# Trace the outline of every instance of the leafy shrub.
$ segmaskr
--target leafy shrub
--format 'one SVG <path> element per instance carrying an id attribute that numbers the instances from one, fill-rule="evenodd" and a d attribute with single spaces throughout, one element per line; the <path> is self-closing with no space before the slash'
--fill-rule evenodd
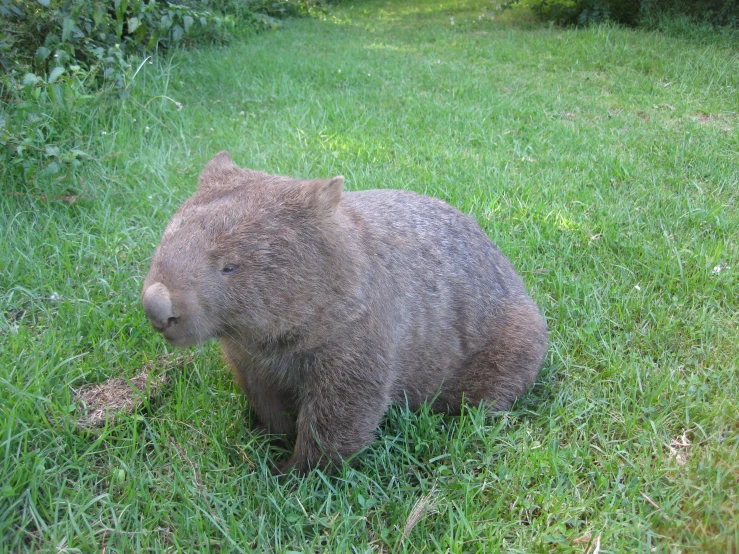
<path id="1" fill-rule="evenodd" d="M 115 0 L 108 2 L 97 0 L 41 0 L 33 1 L 0 0 L 0 15 L 4 16 L 0 29 L 0 35 L 8 46 L 4 51 L 2 64 L 12 70 L 12 64 L 28 65 L 37 73 L 70 63 L 89 68 L 98 64 L 111 54 L 110 49 L 114 47 L 126 56 L 143 50 L 165 49 L 185 41 L 217 40 L 235 24 L 232 16 L 200 10 L 184 5 L 140 0 Z M 113 66 L 117 60 L 108 60 Z"/>
<path id="2" fill-rule="evenodd" d="M 84 82 L 88 74 L 75 65 L 67 70 L 58 65 L 50 73 L 40 76 L 28 72 L 19 79 L 7 74 L 0 82 L 0 93 L 4 100 L 13 99 L 12 108 L 8 109 L 9 102 L 0 103 L 0 157 L 3 167 L 3 180 L 7 180 L 10 175 L 14 175 L 26 181 L 33 181 L 39 172 L 51 176 L 58 173 L 66 167 L 76 168 L 87 155 L 78 143 L 80 135 L 75 116 L 81 106 L 88 104 L 92 96 L 87 89 Z"/>
<path id="3" fill-rule="evenodd" d="M 655 15 L 664 14 L 672 16 L 686 15 L 695 22 L 708 23 L 717 26 L 725 26 L 739 29 L 739 0 L 641 0 L 643 16 L 647 19 Z"/>
<path id="4" fill-rule="evenodd" d="M 39 174 L 52 175 L 66 169 L 72 170 L 86 156 L 77 143 L 80 134 L 75 125 L 75 114 L 90 108 L 90 101 L 97 95 L 113 90 L 123 97 L 129 95 L 132 76 L 145 51 L 163 50 L 188 41 L 222 39 L 233 25 L 233 17 L 180 5 L 138 0 L 39 0 L 35 1 L 0 0 L 0 65 L 4 66 L 0 79 L 0 162 L 3 166 L 3 181 L 32 182 Z"/>
<path id="5" fill-rule="evenodd" d="M 180 45 L 185 46 L 229 40 L 233 35 L 276 26 L 278 18 L 301 14 L 315 3 L 308 0 L 183 0 L 176 2 L 149 0 L 0 0 L 0 167 L 0 178 L 5 182 L 31 183 L 40 175 L 51 175 L 72 171 L 86 156 L 78 141 L 81 134 L 76 125 L 78 114 L 90 109 L 94 97 L 115 93 L 124 98 L 130 94 L 133 79 L 147 56 Z"/>
<path id="6" fill-rule="evenodd" d="M 739 0 L 510 0 L 503 4 L 504 8 L 518 7 L 530 9 L 533 13 L 542 19 L 564 24 L 585 24 L 609 20 L 628 25 L 634 26 L 657 14 L 686 15 L 697 21 L 707 21 L 715 25 L 729 25 L 735 27 L 739 27 Z"/>
<path id="7" fill-rule="evenodd" d="M 613 20 L 628 24 L 635 24 L 640 10 L 640 4 L 638 0 L 513 0 L 505 5 L 531 9 L 530 10 L 541 19 L 553 21 L 562 24 L 581 24 L 609 20 Z"/>

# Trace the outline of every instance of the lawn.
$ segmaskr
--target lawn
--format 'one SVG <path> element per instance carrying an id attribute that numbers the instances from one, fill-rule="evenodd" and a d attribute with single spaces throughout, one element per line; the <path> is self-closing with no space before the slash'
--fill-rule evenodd
<path id="1" fill-rule="evenodd" d="M 179 53 L 143 65 L 127 98 L 92 100 L 83 112 L 65 114 L 91 156 L 79 167 L 55 174 L 41 168 L 28 179 L 5 178 L 0 198 L 0 547 L 3 551 L 452 552 L 737 552 L 739 540 L 739 43 L 721 33 L 660 33 L 605 26 L 567 30 L 512 20 L 481 2 L 367 1 L 348 2 L 321 16 L 289 21 L 283 28 L 224 46 Z M 276 480 L 268 469 L 286 453 L 252 430 L 249 408 L 212 343 L 192 350 L 192 358 L 169 371 L 170 380 L 162 394 L 96 432 L 78 431 L 74 390 L 113 377 L 132 377 L 149 362 L 162 366 L 173 349 L 151 330 L 140 306 L 140 290 L 152 252 L 171 214 L 194 190 L 199 171 L 213 154 L 226 148 L 240 166 L 306 178 L 343 174 L 347 189 L 407 188 L 443 199 L 472 215 L 514 263 L 546 317 L 552 338 L 548 357 L 535 387 L 504 415 L 471 408 L 457 419 L 393 408 L 371 447 L 335 476 L 313 473 Z"/>

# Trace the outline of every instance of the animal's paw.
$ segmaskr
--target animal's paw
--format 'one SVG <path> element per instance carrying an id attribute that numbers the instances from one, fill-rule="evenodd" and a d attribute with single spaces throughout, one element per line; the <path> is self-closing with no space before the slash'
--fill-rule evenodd
<path id="1" fill-rule="evenodd" d="M 271 470 L 273 475 L 279 478 L 283 478 L 287 476 L 293 469 L 295 465 L 295 462 L 292 457 L 278 464 L 273 466 Z"/>

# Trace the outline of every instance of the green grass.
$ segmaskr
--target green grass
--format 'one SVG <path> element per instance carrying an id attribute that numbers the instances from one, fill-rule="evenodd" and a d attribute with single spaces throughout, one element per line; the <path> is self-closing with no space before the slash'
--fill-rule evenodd
<path id="1" fill-rule="evenodd" d="M 58 176 L 37 172 L 33 181 L 5 180 L 0 202 L 0 549 L 46 551 L 463 552 L 667 552 L 735 552 L 739 546 L 739 111 L 739 47 L 726 36 L 672 36 L 605 26 L 573 31 L 494 19 L 476 2 L 350 2 L 323 17 L 292 21 L 283 29 L 228 46 L 184 53 L 144 67 L 129 99 L 95 101 L 75 118 L 79 139 L 93 159 Z M 164 395 L 95 435 L 80 433 L 68 419 L 76 414 L 70 389 L 116 376 L 133 376 L 143 364 L 170 350 L 148 327 L 138 299 L 150 255 L 170 215 L 193 190 L 201 166 L 220 149 L 228 149 L 238 165 L 302 177 L 345 175 L 348 189 L 407 188 L 439 197 L 472 214 L 520 270 L 551 327 L 551 351 L 537 385 L 505 416 L 471 409 L 458 419 L 392 409 L 372 446 L 336 477 L 315 472 L 278 481 L 269 474 L 270 461 L 286 454 L 250 430 L 251 415 L 213 344 L 198 348 L 193 363 L 175 374 Z M 69 192 L 83 195 L 73 206 L 55 197 Z M 426 507 L 412 530 L 414 507 Z M 181 112 L 162 94 L 182 103 Z"/>

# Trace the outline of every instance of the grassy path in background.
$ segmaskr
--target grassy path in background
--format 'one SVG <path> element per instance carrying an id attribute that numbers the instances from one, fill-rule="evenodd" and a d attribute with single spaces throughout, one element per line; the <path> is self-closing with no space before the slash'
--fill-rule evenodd
<path id="1" fill-rule="evenodd" d="M 564 552 L 735 551 L 739 544 L 739 279 L 739 46 L 720 36 L 670 36 L 605 26 L 582 30 L 543 28 L 496 20 L 475 2 L 397 1 L 352 2 L 323 17 L 291 21 L 283 29 L 228 46 L 178 54 L 170 61 L 144 66 L 130 98 L 101 104 L 78 116 L 92 159 L 66 182 L 5 183 L 0 203 L 0 549 L 56 551 L 413 552 Z M 132 377 L 147 361 L 163 357 L 169 349 L 149 328 L 138 302 L 149 255 L 174 209 L 193 191 L 199 170 L 214 153 L 226 148 L 240 166 L 303 177 L 345 175 L 348 189 L 407 188 L 438 197 L 473 215 L 518 268 L 549 321 L 551 353 L 534 389 L 507 414 L 491 416 L 473 408 L 458 419 L 394 409 L 355 467 L 330 478 L 318 473 L 278 481 L 269 475 L 269 460 L 286 454 L 250 430 L 250 413 L 212 344 L 197 349 L 192 363 L 174 373 L 164 395 L 95 434 L 80 433 L 68 419 L 78 413 L 70 389 L 116 376 Z M 73 205 L 53 198 L 66 192 L 83 195 Z"/>

